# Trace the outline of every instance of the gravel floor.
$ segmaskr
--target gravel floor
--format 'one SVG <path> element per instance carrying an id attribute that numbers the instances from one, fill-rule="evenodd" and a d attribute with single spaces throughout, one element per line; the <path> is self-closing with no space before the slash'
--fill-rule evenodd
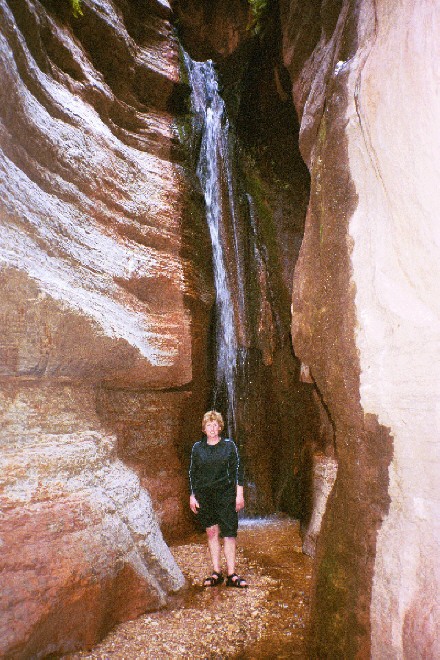
<path id="1" fill-rule="evenodd" d="M 284 518 L 272 518 L 261 521 L 241 522 L 238 541 L 237 572 L 246 578 L 250 586 L 245 590 L 227 588 L 223 586 L 203 590 L 200 586 L 209 571 L 209 558 L 204 535 L 196 535 L 185 544 L 172 547 L 172 551 L 190 585 L 186 593 L 177 597 L 168 609 L 145 615 L 136 620 L 119 625 L 106 639 L 91 652 L 67 656 L 71 660 L 90 658 L 103 660 L 109 658 L 129 660 L 145 659 L 158 660 L 167 659 L 222 660 L 229 658 L 247 660 L 267 658 L 305 658 L 304 639 L 308 619 L 309 595 L 312 561 L 302 554 L 297 522 Z"/>

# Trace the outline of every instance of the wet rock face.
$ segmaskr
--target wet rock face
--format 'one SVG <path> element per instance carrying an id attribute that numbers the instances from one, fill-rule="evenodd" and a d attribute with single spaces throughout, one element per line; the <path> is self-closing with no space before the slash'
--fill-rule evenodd
<path id="1" fill-rule="evenodd" d="M 436 657 L 439 652 L 435 631 L 440 626 L 438 556 L 433 538 L 438 537 L 438 518 L 434 504 L 438 499 L 438 482 L 431 469 L 438 460 L 437 450 L 429 441 L 438 435 L 435 394 L 429 394 L 436 379 L 433 352 L 439 338 L 434 316 L 437 302 L 438 261 L 433 252 L 438 192 L 431 175 L 438 154 L 437 135 L 430 127 L 439 111 L 437 97 L 429 92 L 437 76 L 435 46 L 440 14 L 433 6 L 419 13 L 410 1 L 392 10 L 388 3 L 310 3 L 307 8 L 286 0 L 281 2 L 285 62 L 291 74 L 292 94 L 301 117 L 300 146 L 313 180 L 304 241 L 295 273 L 292 334 L 296 353 L 309 366 L 334 426 L 338 473 L 318 543 L 315 594 L 312 619 L 312 657 Z"/>
<path id="2" fill-rule="evenodd" d="M 265 16 L 263 29 L 258 37 L 249 29 L 249 7 L 243 12 L 243 3 L 207 3 L 199 1 L 176 3 L 182 43 L 193 58 L 213 57 L 219 75 L 221 95 L 225 102 L 230 128 L 230 159 L 234 180 L 234 203 L 230 204 L 228 176 L 224 175 L 222 187 L 223 239 L 228 261 L 228 277 L 233 299 L 235 331 L 238 347 L 236 400 L 234 436 L 245 459 L 246 473 L 246 512 L 250 515 L 263 515 L 278 510 L 287 511 L 297 517 L 304 517 L 304 486 L 301 475 L 302 447 L 305 440 L 313 444 L 319 434 L 312 389 L 299 381 L 300 364 L 293 353 L 290 334 L 290 308 L 293 270 L 302 240 L 309 189 L 309 175 L 298 150 L 298 123 L 290 92 L 290 79 L 282 61 L 279 20 L 277 12 Z M 216 399 L 216 406 L 227 408 L 221 392 Z M 238 40 L 229 39 L 231 34 L 238 35 Z M 215 22 L 218 32 L 211 29 Z"/>
<path id="3" fill-rule="evenodd" d="M 249 39 L 249 33 L 247 29 L 251 18 L 248 0 L 174 0 L 172 4 L 178 23 L 180 38 L 193 59 L 200 61 L 211 59 L 217 62 L 232 53 L 245 41 Z"/>
<path id="4" fill-rule="evenodd" d="M 94 643 L 116 622 L 164 604 L 168 593 L 182 586 L 183 578 L 161 537 L 159 521 L 169 536 L 179 515 L 181 533 L 187 524 L 181 510 L 188 493 L 181 472 L 182 446 L 197 434 L 206 394 L 206 334 L 212 296 L 208 246 L 198 196 L 184 172 L 174 119 L 180 112 L 185 92 L 179 81 L 178 47 L 171 28 L 169 3 L 159 0 L 141 8 L 135 3 L 82 2 L 84 16 L 73 19 L 69 2 L 0 2 L 0 213 L 2 222 L 0 288 L 1 315 L 0 354 L 2 520 L 0 530 L 2 548 L 0 652 L 24 656 L 62 652 Z"/>

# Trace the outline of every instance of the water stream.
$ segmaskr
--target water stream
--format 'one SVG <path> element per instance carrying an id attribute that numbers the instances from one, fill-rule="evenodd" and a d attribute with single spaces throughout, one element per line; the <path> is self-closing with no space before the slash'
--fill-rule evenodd
<path id="1" fill-rule="evenodd" d="M 206 214 L 212 243 L 214 278 L 216 294 L 216 351 L 217 351 L 213 402 L 214 406 L 225 405 L 228 434 L 235 437 L 236 383 L 238 355 L 237 329 L 240 325 L 244 314 L 244 284 L 237 229 L 237 218 L 230 149 L 230 128 L 225 105 L 219 93 L 218 79 L 212 61 L 195 62 L 185 53 L 185 60 L 192 89 L 191 100 L 194 119 L 193 123 L 194 131 L 201 131 L 201 141 L 197 172 L 205 200 Z M 231 245 L 226 244 L 228 234 L 232 237 Z M 231 272 L 231 262 L 235 270 L 234 278 Z M 235 287 L 231 286 L 234 279 Z"/>

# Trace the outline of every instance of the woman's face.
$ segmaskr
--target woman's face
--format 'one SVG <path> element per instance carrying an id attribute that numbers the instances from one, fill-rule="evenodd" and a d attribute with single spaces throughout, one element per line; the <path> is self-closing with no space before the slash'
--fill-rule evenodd
<path id="1" fill-rule="evenodd" d="M 215 421 L 210 421 L 205 424 L 205 432 L 208 438 L 214 438 L 218 436 L 219 435 L 220 427 L 217 421 L 213 420 Z"/>

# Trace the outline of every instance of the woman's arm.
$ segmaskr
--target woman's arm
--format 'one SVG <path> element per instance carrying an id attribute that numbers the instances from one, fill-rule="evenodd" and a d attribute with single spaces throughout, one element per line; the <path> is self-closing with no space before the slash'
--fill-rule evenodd
<path id="1" fill-rule="evenodd" d="M 236 504 L 236 510 L 237 512 L 243 509 L 245 505 L 244 501 L 243 486 L 237 485 Z"/>
<path id="2" fill-rule="evenodd" d="M 243 488 L 244 478 L 243 467 L 237 447 L 233 441 L 232 441 L 231 463 L 231 467 L 232 471 L 235 476 L 236 484 L 236 510 L 237 512 L 243 509 L 245 504 L 244 501 L 244 495 Z"/>
<path id="3" fill-rule="evenodd" d="M 189 482 L 191 495 L 194 495 L 197 483 L 197 476 L 198 458 L 196 448 L 197 443 L 195 443 L 192 448 L 191 455 L 190 465 L 189 470 Z"/>
<path id="4" fill-rule="evenodd" d="M 239 453 L 238 449 L 233 440 L 229 440 L 230 444 L 229 463 L 230 475 L 234 478 L 235 482 L 238 486 L 243 486 L 244 482 L 244 474 L 243 465 Z"/>
<path id="5" fill-rule="evenodd" d="M 189 486 L 191 490 L 191 495 L 189 499 L 189 507 L 193 513 L 198 513 L 200 506 L 194 493 L 194 489 L 196 485 L 197 477 L 197 454 L 195 450 L 195 444 L 191 451 L 191 462 L 189 468 Z"/>
<path id="6" fill-rule="evenodd" d="M 190 499 L 190 508 L 193 513 L 197 514 L 200 507 L 199 503 L 196 498 L 194 494 L 191 494 Z"/>

